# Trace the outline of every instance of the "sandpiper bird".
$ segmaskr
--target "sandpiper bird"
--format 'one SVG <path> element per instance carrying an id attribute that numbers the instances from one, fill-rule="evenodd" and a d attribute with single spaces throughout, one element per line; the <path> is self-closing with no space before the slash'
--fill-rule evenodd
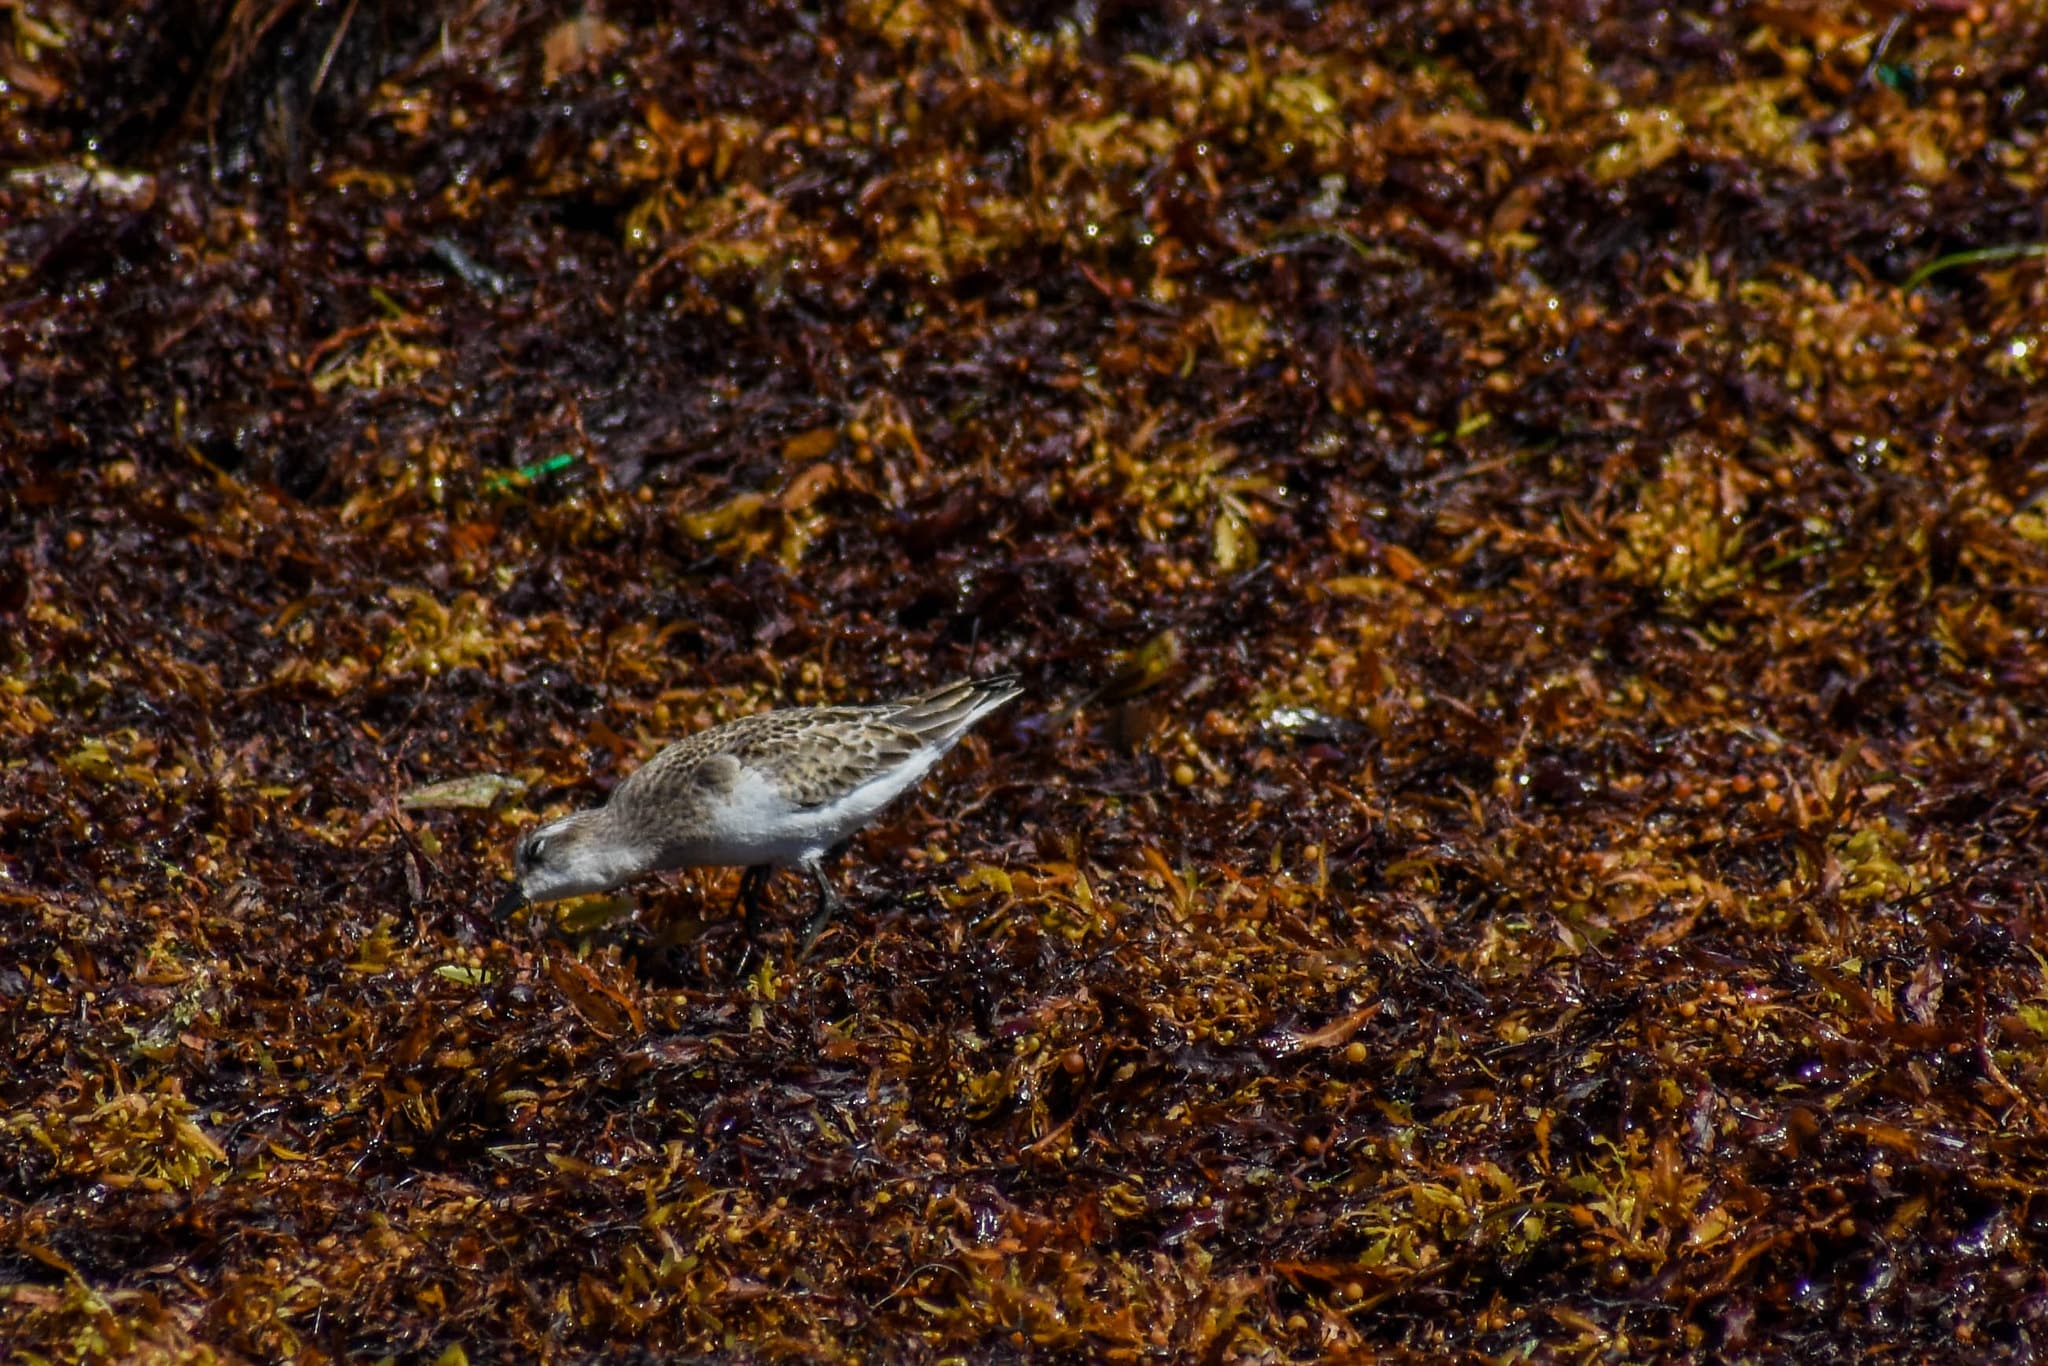
<path id="1" fill-rule="evenodd" d="M 527 903 L 608 890 L 644 874 L 691 866 L 745 866 L 739 895 L 750 941 L 760 938 L 763 894 L 777 867 L 801 867 L 817 886 L 817 909 L 804 931 L 806 948 L 823 931 L 840 904 L 821 866 L 823 858 L 922 776 L 980 719 L 1022 692 L 1014 674 L 978 680 L 962 679 L 923 694 L 878 705 L 793 708 L 742 717 L 682 739 L 665 748 L 618 784 L 604 805 L 552 820 L 526 835 L 515 852 L 515 881 L 496 908 L 500 918 Z"/>

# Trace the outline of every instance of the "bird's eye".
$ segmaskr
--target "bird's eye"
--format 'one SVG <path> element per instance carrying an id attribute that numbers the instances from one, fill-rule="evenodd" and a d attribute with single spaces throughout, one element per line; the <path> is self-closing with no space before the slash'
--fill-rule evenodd
<path id="1" fill-rule="evenodd" d="M 524 850 L 524 861 L 530 865 L 543 862 L 547 840 L 546 836 L 536 835 L 529 838 L 526 842 Z"/>

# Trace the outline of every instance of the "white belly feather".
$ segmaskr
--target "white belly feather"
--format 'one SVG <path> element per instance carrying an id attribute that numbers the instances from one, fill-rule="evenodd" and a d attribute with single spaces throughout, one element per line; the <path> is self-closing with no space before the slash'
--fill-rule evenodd
<path id="1" fill-rule="evenodd" d="M 679 862 L 689 865 L 752 866 L 766 864 L 790 867 L 816 858 L 866 825 L 882 808 L 925 774 L 944 751 L 926 748 L 907 761 L 830 802 L 809 809 L 792 804 L 767 776 L 749 767 L 718 804 L 708 823 L 680 854 Z"/>

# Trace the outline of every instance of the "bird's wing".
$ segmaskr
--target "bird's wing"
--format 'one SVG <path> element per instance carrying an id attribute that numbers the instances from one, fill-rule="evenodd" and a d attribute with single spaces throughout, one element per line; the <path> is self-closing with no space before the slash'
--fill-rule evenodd
<path id="1" fill-rule="evenodd" d="M 916 733 L 892 722 L 883 710 L 867 708 L 819 708 L 765 715 L 732 747 L 734 757 L 772 782 L 793 805 L 805 808 L 824 806 L 916 759 L 927 747 Z"/>
<path id="2" fill-rule="evenodd" d="M 895 725 L 916 735 L 924 743 L 945 750 L 986 714 L 1017 696 L 1023 690 L 1015 673 L 979 679 L 963 678 L 921 694 L 877 707 Z"/>
<path id="3" fill-rule="evenodd" d="M 925 748 L 918 735 L 890 721 L 885 708 L 822 707 L 783 710 L 742 717 L 672 743 L 630 775 L 620 787 L 634 789 L 636 802 L 652 806 L 676 805 L 686 797 L 729 790 L 746 768 L 774 784 L 794 807 L 822 806 L 911 760 Z"/>

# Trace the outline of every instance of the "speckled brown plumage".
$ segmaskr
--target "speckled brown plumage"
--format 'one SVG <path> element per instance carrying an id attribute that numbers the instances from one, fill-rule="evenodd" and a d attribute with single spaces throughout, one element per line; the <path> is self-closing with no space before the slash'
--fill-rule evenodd
<path id="1" fill-rule="evenodd" d="M 863 777 L 909 759 L 923 746 L 916 734 L 893 724 L 873 708 L 821 707 L 764 713 L 743 717 L 669 745 L 619 786 L 636 807 L 697 800 L 697 793 L 727 791 L 744 766 L 768 774 L 794 805 L 814 808 L 857 786 Z"/>

